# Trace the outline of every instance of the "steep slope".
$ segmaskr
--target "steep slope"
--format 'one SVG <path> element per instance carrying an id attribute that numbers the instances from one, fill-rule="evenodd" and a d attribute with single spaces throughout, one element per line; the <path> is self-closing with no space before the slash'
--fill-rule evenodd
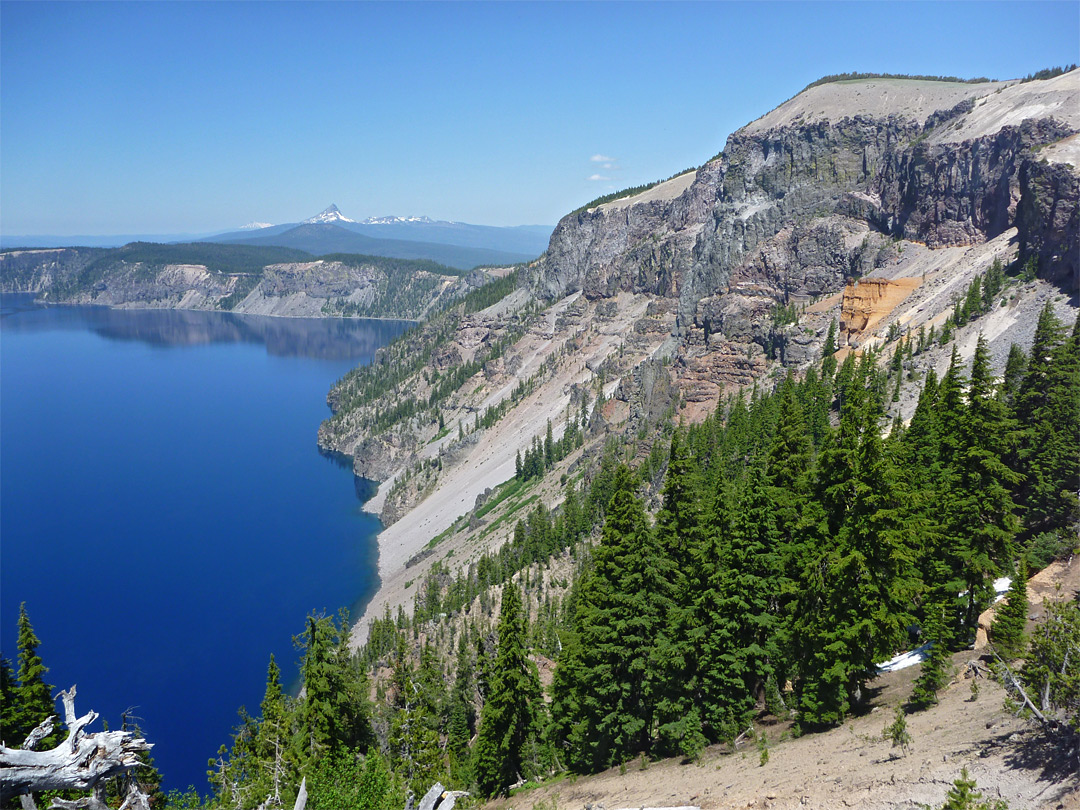
<path id="1" fill-rule="evenodd" d="M 939 334 L 969 284 L 999 262 L 1015 273 L 990 310 L 905 362 L 906 380 L 891 415 L 909 416 L 926 369 L 944 370 L 954 343 L 969 358 L 979 333 L 985 331 L 999 373 L 1012 342 L 1029 346 L 1037 313 L 1048 300 L 1067 324 L 1076 319 L 1078 270 L 1075 249 L 1077 164 L 1071 163 L 1080 122 L 1080 73 L 1074 71 L 1047 81 L 972 84 L 878 79 L 815 86 L 730 137 L 724 151 L 703 166 L 638 194 L 572 213 L 558 223 L 545 256 L 522 271 L 524 287 L 497 304 L 453 323 L 407 352 L 417 365 L 388 388 L 368 387 L 369 397 L 355 396 L 369 378 L 362 372 L 330 393 L 336 416 L 320 429 L 320 446 L 353 457 L 356 473 L 384 482 L 369 507 L 393 525 L 380 536 L 381 589 L 365 613 L 360 640 L 371 617 L 412 599 L 409 584 L 452 555 L 454 568 L 507 540 L 509 530 L 457 530 L 432 553 L 420 552 L 484 499 L 486 490 L 512 476 L 515 453 L 525 453 L 550 420 L 557 441 L 570 414 L 584 407 L 593 424 L 586 450 L 594 458 L 606 435 L 631 436 L 660 416 L 693 420 L 712 412 L 724 394 L 756 382 L 771 386 L 789 368 L 799 371 L 818 358 L 831 322 L 843 322 L 842 352 L 877 346 L 892 354 L 897 335 Z M 551 485 L 540 497 L 552 507 L 561 500 L 561 487 Z M 409 414 L 395 407 L 404 399 L 417 403 Z M 375 364 L 395 365 L 395 348 Z M 608 398 L 601 412 L 591 409 L 600 394 Z"/>
<path id="2" fill-rule="evenodd" d="M 882 79 L 834 83 L 813 87 L 731 136 L 723 153 L 691 175 L 681 176 L 639 195 L 569 215 L 558 224 L 548 252 L 531 270 L 531 287 L 549 300 L 579 289 L 594 300 L 623 291 L 661 296 L 677 301 L 681 365 L 708 364 L 714 381 L 748 382 L 742 358 L 755 351 L 794 365 L 809 358 L 806 337 L 793 330 L 778 336 L 768 323 L 767 313 L 779 305 L 801 304 L 842 289 L 847 278 L 886 273 L 911 242 L 931 248 L 979 246 L 1016 228 L 1008 260 L 1035 258 L 1038 274 L 1073 296 L 1077 291 L 1077 164 L 1067 164 L 1080 122 L 1080 73 L 1074 71 L 1044 82 L 973 84 Z"/>
<path id="3" fill-rule="evenodd" d="M 302 251 L 277 246 L 226 245 L 207 243 L 174 245 L 135 243 L 113 250 L 73 248 L 35 251 L 0 252 L 0 284 L 5 291 L 37 292 L 45 302 L 106 305 L 115 307 L 225 310 L 260 315 L 315 317 L 340 315 L 416 319 L 484 282 L 489 277 L 477 271 L 462 278 L 461 272 L 437 263 L 336 253 L 319 260 Z"/>

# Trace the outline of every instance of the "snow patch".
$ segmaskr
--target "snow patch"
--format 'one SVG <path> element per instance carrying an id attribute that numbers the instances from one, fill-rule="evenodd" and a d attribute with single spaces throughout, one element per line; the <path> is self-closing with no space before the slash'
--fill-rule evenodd
<path id="1" fill-rule="evenodd" d="M 877 669 L 878 673 L 883 673 L 901 670 L 914 665 L 923 661 L 928 657 L 932 642 L 929 642 L 921 646 L 910 651 L 899 654 L 888 660 L 877 665 Z"/>
<path id="2" fill-rule="evenodd" d="M 361 224 L 377 225 L 407 223 L 433 223 L 435 221 L 426 216 L 383 216 L 381 217 L 370 217 L 362 221 Z"/>

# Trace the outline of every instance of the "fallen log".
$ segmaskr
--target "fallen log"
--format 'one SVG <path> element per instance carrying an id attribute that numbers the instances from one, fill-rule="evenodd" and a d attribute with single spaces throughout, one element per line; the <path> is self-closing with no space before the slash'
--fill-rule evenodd
<path id="1" fill-rule="evenodd" d="M 139 754 L 150 750 L 152 744 L 128 731 L 87 732 L 85 728 L 97 719 L 98 713 L 91 711 L 81 717 L 76 716 L 74 706 L 76 686 L 59 694 L 63 701 L 68 737 L 53 749 L 44 751 L 0 747 L 0 802 L 5 803 L 15 797 L 43 791 L 68 790 L 92 791 L 105 780 L 122 775 L 140 765 Z M 37 728 L 28 738 L 28 742 L 39 740 L 44 736 Z M 51 716 L 38 727 L 42 730 L 52 723 Z M 97 796 L 85 799 L 87 807 L 92 807 Z"/>

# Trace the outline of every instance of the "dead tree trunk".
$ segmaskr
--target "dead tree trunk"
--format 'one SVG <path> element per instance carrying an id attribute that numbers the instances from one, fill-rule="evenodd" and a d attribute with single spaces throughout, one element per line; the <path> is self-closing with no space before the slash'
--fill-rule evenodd
<path id="1" fill-rule="evenodd" d="M 5 803 L 14 797 L 42 791 L 65 790 L 93 791 L 104 780 L 124 774 L 140 764 L 138 755 L 149 750 L 153 745 L 127 731 L 88 733 L 84 729 L 99 717 L 93 710 L 81 717 L 76 717 L 74 707 L 76 687 L 70 689 L 61 693 L 65 714 L 65 722 L 69 730 L 68 737 L 55 748 L 41 752 L 0 746 L 0 801 Z M 43 728 L 52 722 L 51 716 L 38 727 Z M 89 797 L 88 806 L 93 806 L 94 797 Z"/>

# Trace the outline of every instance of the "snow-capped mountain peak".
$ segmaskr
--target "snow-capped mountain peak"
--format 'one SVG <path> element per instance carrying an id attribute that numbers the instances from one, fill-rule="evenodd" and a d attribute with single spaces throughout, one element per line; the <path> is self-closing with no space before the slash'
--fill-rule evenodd
<path id="1" fill-rule="evenodd" d="M 384 216 L 382 217 L 370 217 L 362 221 L 362 224 L 374 225 L 408 223 L 433 223 L 434 221 L 425 216 Z"/>
<path id="2" fill-rule="evenodd" d="M 304 221 L 304 224 L 316 224 L 340 222 L 347 222 L 352 223 L 356 221 L 344 216 L 335 204 L 332 204 L 319 214 Z"/>
<path id="3" fill-rule="evenodd" d="M 272 223 L 269 223 L 254 221 L 240 227 L 239 230 L 254 230 L 272 227 Z"/>

